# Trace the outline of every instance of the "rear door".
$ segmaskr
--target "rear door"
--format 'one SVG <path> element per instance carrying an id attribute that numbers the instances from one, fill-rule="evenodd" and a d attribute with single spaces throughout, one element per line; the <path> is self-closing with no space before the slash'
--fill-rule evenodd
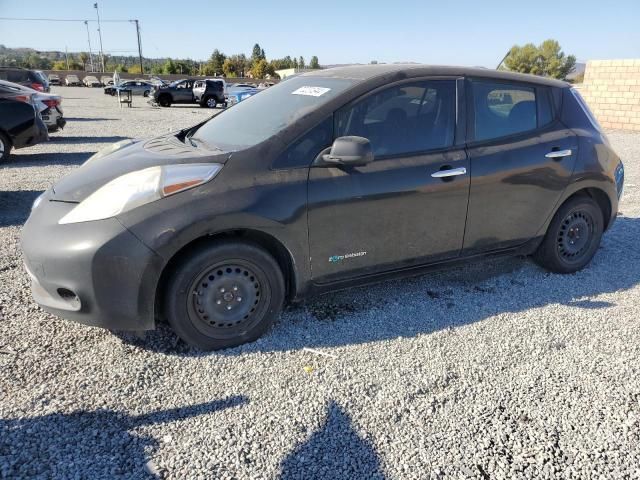
<path id="1" fill-rule="evenodd" d="M 456 79 L 426 79 L 404 82 L 377 90 L 337 111 L 334 116 L 334 137 L 354 135 L 368 138 L 372 145 L 375 158 L 373 162 L 361 167 L 318 166 L 310 168 L 308 190 L 308 216 L 312 274 L 316 282 L 323 283 L 391 270 L 458 256 L 462 247 L 469 187 L 468 162 L 464 147 L 464 130 L 458 129 L 456 105 L 465 105 L 457 100 Z"/>
<path id="2" fill-rule="evenodd" d="M 563 191 L 568 184 L 577 156 L 577 140 L 575 135 L 558 120 L 552 94 L 551 87 L 498 80 L 471 79 L 467 81 L 468 126 L 468 153 L 470 158 L 471 178 L 468 215 L 464 243 L 464 254 L 470 254 L 516 246 L 534 237 L 551 214 Z"/>

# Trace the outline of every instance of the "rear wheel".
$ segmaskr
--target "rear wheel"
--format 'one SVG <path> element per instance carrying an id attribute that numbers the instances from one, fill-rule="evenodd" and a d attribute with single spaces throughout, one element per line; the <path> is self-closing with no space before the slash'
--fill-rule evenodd
<path id="1" fill-rule="evenodd" d="M 216 108 L 217 104 L 217 101 L 215 97 L 211 96 L 210 96 L 206 98 L 205 102 L 208 108 Z"/>
<path id="2" fill-rule="evenodd" d="M 169 323 L 180 338 L 191 345 L 204 350 L 216 350 L 235 346 L 256 340 L 267 330 L 281 311 L 285 292 L 283 275 L 277 263 L 271 255 L 253 244 L 233 242 L 199 248 L 183 260 L 171 275 L 165 294 L 165 312 Z"/>
<path id="3" fill-rule="evenodd" d="M 143 96 L 145 97 L 149 97 L 150 93 L 151 92 L 147 90 L 143 92 Z"/>
<path id="4" fill-rule="evenodd" d="M 561 206 L 554 216 L 543 241 L 534 255 L 536 262 L 547 269 L 557 273 L 571 273 L 581 270 L 589 263 L 599 247 L 604 228 L 604 221 L 602 212 L 598 204 L 591 198 L 587 196 L 579 196 L 569 200 Z"/>
<path id="5" fill-rule="evenodd" d="M 9 157 L 12 146 L 10 141 L 4 133 L 0 132 L 0 163 L 7 161 Z"/>

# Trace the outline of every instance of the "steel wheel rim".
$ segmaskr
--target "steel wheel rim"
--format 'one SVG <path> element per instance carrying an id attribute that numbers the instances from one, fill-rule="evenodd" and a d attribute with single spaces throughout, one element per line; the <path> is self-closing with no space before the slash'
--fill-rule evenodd
<path id="1" fill-rule="evenodd" d="M 594 234 L 594 221 L 592 216 L 587 212 L 581 210 L 573 212 L 566 216 L 561 223 L 557 238 L 558 248 L 558 252 L 563 261 L 570 263 L 576 263 L 581 261 L 584 255 L 590 248 Z"/>
<path id="2" fill-rule="evenodd" d="M 221 262 L 204 270 L 195 278 L 189 289 L 188 310 L 189 315 L 195 327 L 201 332 L 211 337 L 218 338 L 231 338 L 250 330 L 263 317 L 263 313 L 268 306 L 266 301 L 270 293 L 265 273 L 255 265 L 244 260 L 239 259 Z"/>
<path id="3" fill-rule="evenodd" d="M 210 108 L 215 108 L 217 104 L 215 100 L 211 98 L 207 100 L 207 106 Z"/>

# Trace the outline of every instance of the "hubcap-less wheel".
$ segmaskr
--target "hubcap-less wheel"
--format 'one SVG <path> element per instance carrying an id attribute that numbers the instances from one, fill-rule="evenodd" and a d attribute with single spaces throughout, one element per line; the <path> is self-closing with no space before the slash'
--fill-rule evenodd
<path id="1" fill-rule="evenodd" d="M 5 149 L 5 145 L 3 140 L 0 136 L 0 157 L 1 159 L 4 155 Z"/>
<path id="2" fill-rule="evenodd" d="M 570 214 L 564 219 L 558 232 L 558 252 L 562 259 L 568 263 L 572 263 L 581 261 L 583 256 L 589 249 L 590 244 L 593 237 L 594 221 L 590 214 L 585 211 L 577 211 Z"/>
<path id="3" fill-rule="evenodd" d="M 198 330 L 207 335 L 220 338 L 236 336 L 239 330 L 247 330 L 262 317 L 262 310 L 266 307 L 264 287 L 266 283 L 262 273 L 256 266 L 244 261 L 236 261 L 231 263 L 223 263 L 210 268 L 196 279 L 193 283 L 190 290 L 191 301 L 188 307 L 189 314 L 194 321 L 194 325 Z"/>
<path id="4" fill-rule="evenodd" d="M 206 103 L 209 108 L 215 108 L 217 104 L 215 98 L 209 98 Z"/>

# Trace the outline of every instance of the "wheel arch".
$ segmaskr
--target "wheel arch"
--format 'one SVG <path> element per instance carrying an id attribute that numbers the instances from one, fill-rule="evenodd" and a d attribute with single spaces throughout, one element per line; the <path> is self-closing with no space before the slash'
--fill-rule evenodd
<path id="1" fill-rule="evenodd" d="M 167 286 L 169 278 L 174 270 L 187 255 L 195 248 L 205 245 L 214 245 L 221 242 L 237 240 L 253 244 L 263 249 L 273 256 L 280 267 L 285 280 L 285 298 L 289 300 L 294 299 L 297 293 L 296 280 L 296 273 L 292 254 L 280 240 L 270 234 L 257 230 L 245 228 L 240 228 L 215 233 L 198 237 L 184 245 L 173 254 L 162 270 L 156 287 L 154 307 L 157 314 L 163 315 L 162 296 Z"/>
<path id="2" fill-rule="evenodd" d="M 602 185 L 594 184 L 576 184 L 572 188 L 567 190 L 561 199 L 557 204 L 538 233 L 537 237 L 543 237 L 546 233 L 553 218 L 558 210 L 569 200 L 578 196 L 586 196 L 595 200 L 602 211 L 605 231 L 613 224 L 617 210 L 617 197 L 608 192 Z M 615 198 L 615 203 L 611 200 Z"/>

